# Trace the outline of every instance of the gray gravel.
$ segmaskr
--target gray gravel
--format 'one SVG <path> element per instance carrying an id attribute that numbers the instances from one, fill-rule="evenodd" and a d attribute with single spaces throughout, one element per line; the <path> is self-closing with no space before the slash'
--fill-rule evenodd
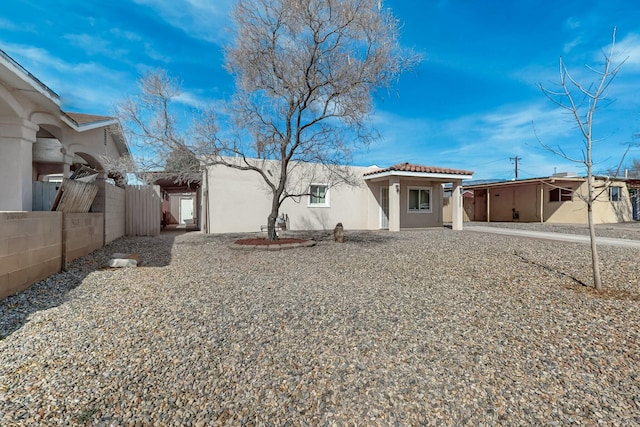
<path id="1" fill-rule="evenodd" d="M 314 247 L 280 251 L 231 251 L 228 246 L 239 236 L 208 236 L 197 233 L 164 235 L 159 238 L 124 238 L 76 262 L 68 270 L 0 303 L 0 425 L 484 425 L 640 425 L 640 250 L 608 247 L 600 248 L 606 292 L 596 295 L 579 282 L 589 284 L 589 246 L 438 229 L 424 231 L 348 233 L 344 245 L 325 240 Z M 140 252 L 144 263 L 140 268 L 99 270 L 113 252 Z"/>

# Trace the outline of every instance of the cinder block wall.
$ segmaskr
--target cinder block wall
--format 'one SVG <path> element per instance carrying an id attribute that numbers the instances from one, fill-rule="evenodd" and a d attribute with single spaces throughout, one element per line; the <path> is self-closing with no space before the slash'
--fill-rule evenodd
<path id="1" fill-rule="evenodd" d="M 0 299 L 28 288 L 32 284 L 60 271 L 62 264 L 62 230 L 63 218 L 61 212 L 0 212 Z"/>
<path id="2" fill-rule="evenodd" d="M 92 212 L 100 212 L 104 213 L 105 220 L 104 229 L 104 238 L 105 244 L 125 235 L 125 220 L 126 216 L 125 207 L 125 190 L 108 183 L 102 179 L 95 182 L 99 189 L 98 193 L 92 205 Z"/>
<path id="3" fill-rule="evenodd" d="M 88 254 L 104 246 L 104 213 L 65 213 L 63 219 L 63 266 L 77 258 Z"/>

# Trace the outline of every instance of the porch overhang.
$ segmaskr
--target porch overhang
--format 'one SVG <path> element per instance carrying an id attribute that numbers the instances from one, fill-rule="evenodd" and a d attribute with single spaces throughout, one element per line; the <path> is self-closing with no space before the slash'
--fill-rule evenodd
<path id="1" fill-rule="evenodd" d="M 423 178 L 445 182 L 450 182 L 458 180 L 472 179 L 473 171 L 444 168 L 440 167 L 418 165 L 407 163 L 402 163 L 385 168 L 369 172 L 363 175 L 365 180 L 374 180 L 394 177 Z"/>
<path id="2" fill-rule="evenodd" d="M 452 199 L 452 229 L 457 230 L 462 230 L 463 222 L 463 211 L 461 189 L 462 181 L 472 178 L 473 172 L 469 171 L 429 166 L 424 166 L 407 163 L 402 163 L 387 168 L 370 171 L 363 175 L 365 182 L 376 183 L 384 186 L 387 181 L 389 189 L 386 193 L 385 203 L 381 203 L 384 196 L 380 195 L 381 205 L 381 223 L 388 222 L 388 231 L 399 231 L 401 227 L 401 199 L 408 202 L 407 195 L 401 196 L 402 182 L 413 183 L 423 181 L 441 185 L 451 183 Z M 408 212 L 410 216 L 416 210 Z M 442 222 L 441 217 L 438 221 Z"/>

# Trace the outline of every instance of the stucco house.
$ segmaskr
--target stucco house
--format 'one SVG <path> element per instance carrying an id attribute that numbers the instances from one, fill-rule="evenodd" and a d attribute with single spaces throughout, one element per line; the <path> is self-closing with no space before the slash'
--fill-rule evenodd
<path id="1" fill-rule="evenodd" d="M 288 189 L 289 193 L 299 195 L 285 200 L 280 209 L 281 221 L 289 230 L 321 230 L 331 229 L 340 221 L 346 229 L 369 230 L 387 229 L 391 231 L 443 226 L 443 184 L 452 184 L 453 204 L 453 229 L 462 230 L 463 217 L 460 190 L 462 181 L 472 177 L 472 172 L 468 171 L 403 163 L 384 168 L 376 167 L 343 166 L 339 177 L 349 176 L 351 185 L 341 183 L 334 172 L 316 164 L 300 163 L 293 166 L 289 181 L 292 187 Z M 259 231 L 266 226 L 271 204 L 271 194 L 258 174 L 250 171 L 241 171 L 221 165 L 207 167 L 203 180 L 203 230 L 210 233 L 249 232 Z M 278 167 L 278 162 L 254 159 L 253 162 L 262 162 L 267 170 Z"/>
<path id="2" fill-rule="evenodd" d="M 587 205 L 580 196 L 587 196 L 587 177 L 572 176 L 565 173 L 561 173 L 548 177 L 468 185 L 463 190 L 473 192 L 473 198 L 465 201 L 465 209 L 472 221 L 498 222 L 539 222 L 587 224 Z M 634 220 L 631 199 L 626 179 L 616 179 L 597 175 L 592 182 L 599 193 L 593 207 L 594 223 L 616 223 Z"/>
<path id="3" fill-rule="evenodd" d="M 62 111 L 59 96 L 0 49 L 0 298 L 20 291 L 62 269 L 72 260 L 87 254 L 124 235 L 130 223 L 136 224 L 135 217 L 141 216 L 135 205 L 130 209 L 135 215 L 127 216 L 125 210 L 129 193 L 136 195 L 135 191 L 124 190 L 123 176 L 115 175 L 109 177 L 104 159 L 117 159 L 130 154 L 116 118 Z M 87 172 L 93 184 L 62 180 L 74 172 Z M 159 213 L 155 224 L 159 231 Z"/>
<path id="4" fill-rule="evenodd" d="M 106 170 L 100 157 L 117 158 L 129 155 L 129 150 L 120 130 L 118 120 L 112 117 L 66 112 L 62 110 L 59 96 L 0 49 L 0 183 L 0 211 L 32 211 L 32 182 L 45 181 L 52 175 L 69 176 L 74 165 L 85 164 L 102 173 L 100 178 L 106 178 Z"/>

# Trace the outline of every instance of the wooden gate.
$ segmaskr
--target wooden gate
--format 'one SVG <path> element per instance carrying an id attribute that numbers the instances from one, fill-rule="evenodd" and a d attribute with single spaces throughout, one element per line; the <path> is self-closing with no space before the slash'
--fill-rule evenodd
<path id="1" fill-rule="evenodd" d="M 127 186 L 125 190 L 126 222 L 126 236 L 155 236 L 160 235 L 162 215 L 162 201 L 159 192 L 159 186 L 144 185 L 142 186 Z"/>

